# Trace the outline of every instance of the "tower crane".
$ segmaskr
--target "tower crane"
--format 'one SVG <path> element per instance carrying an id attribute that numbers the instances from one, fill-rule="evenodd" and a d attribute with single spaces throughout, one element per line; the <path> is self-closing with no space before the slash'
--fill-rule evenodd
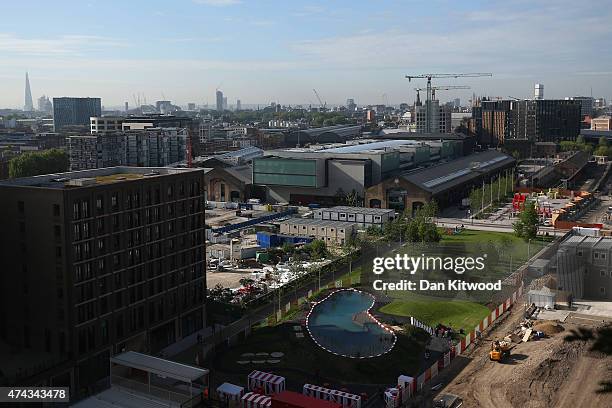
<path id="1" fill-rule="evenodd" d="M 424 74 L 408 75 L 404 76 L 409 80 L 409 82 L 413 79 L 426 79 L 427 83 L 426 114 L 426 133 L 431 133 L 431 122 L 430 124 L 431 113 L 432 87 L 431 82 L 432 78 L 453 78 L 476 77 L 488 77 L 492 76 L 492 73 L 443 73 L 441 74 Z"/>
<path id="2" fill-rule="evenodd" d="M 446 90 L 467 89 L 472 89 L 468 86 L 434 86 L 432 87 L 431 88 L 431 92 L 432 100 L 435 99 L 435 92 L 438 90 Z M 422 88 L 414 88 L 418 95 L 419 92 L 425 90 Z"/>
<path id="3" fill-rule="evenodd" d="M 323 112 L 324 111 L 326 110 L 326 101 L 324 104 L 318 93 L 316 90 L 316 89 L 313 88 L 313 91 L 315 95 L 319 102 L 321 108 Z"/>

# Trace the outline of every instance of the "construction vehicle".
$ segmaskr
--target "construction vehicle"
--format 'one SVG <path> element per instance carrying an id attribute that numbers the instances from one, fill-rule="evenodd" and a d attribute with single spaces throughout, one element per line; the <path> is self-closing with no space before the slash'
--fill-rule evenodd
<path id="1" fill-rule="evenodd" d="M 491 343 L 491 349 L 489 355 L 491 361 L 496 361 L 501 362 L 505 359 L 510 356 L 511 349 L 515 346 L 510 342 L 506 340 L 496 340 Z"/>

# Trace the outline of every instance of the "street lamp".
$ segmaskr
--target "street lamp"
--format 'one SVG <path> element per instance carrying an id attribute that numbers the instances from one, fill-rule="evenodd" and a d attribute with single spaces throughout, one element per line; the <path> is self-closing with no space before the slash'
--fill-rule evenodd
<path id="1" fill-rule="evenodd" d="M 529 238 L 528 241 L 528 263 L 530 259 L 530 246 L 531 238 Z"/>

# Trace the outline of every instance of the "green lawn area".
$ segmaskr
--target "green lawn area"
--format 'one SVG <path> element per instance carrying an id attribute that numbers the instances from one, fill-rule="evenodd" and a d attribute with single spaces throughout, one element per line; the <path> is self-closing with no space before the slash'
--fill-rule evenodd
<path id="1" fill-rule="evenodd" d="M 456 330 L 463 329 L 468 332 L 478 325 L 490 312 L 488 308 L 478 303 L 459 300 L 446 300 L 412 293 L 409 297 L 409 300 L 395 300 L 381 308 L 380 311 L 387 314 L 401 316 L 412 316 L 433 327 L 440 323 L 451 326 Z"/>
<path id="2" fill-rule="evenodd" d="M 400 374 L 414 375 L 418 373 L 421 360 L 428 336 L 425 332 L 411 328 L 406 328 L 406 334 L 399 334 L 397 343 L 391 351 L 377 358 L 353 359 L 334 355 L 322 349 L 311 340 L 306 332 L 303 338 L 296 337 L 291 322 L 272 327 L 258 328 L 246 340 L 231 348 L 224 350 L 218 350 L 212 354 L 213 359 L 206 362 L 207 366 L 213 369 L 217 382 L 229 381 L 238 384 L 244 383 L 248 373 L 254 369 L 271 372 L 284 376 L 300 386 L 305 383 L 317 383 L 316 372 L 320 373 L 319 383 L 328 382 L 336 387 L 350 383 L 373 384 L 393 384 Z M 242 353 L 283 352 L 284 355 L 277 364 L 262 363 L 241 365 L 236 362 L 243 360 Z M 349 386 L 350 391 L 360 391 Z"/>

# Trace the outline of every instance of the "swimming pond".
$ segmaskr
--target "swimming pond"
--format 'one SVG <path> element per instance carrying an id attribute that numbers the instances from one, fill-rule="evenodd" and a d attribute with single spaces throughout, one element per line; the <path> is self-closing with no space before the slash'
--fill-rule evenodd
<path id="1" fill-rule="evenodd" d="M 314 341 L 325 350 L 338 355 L 354 358 L 367 358 L 379 356 L 391 350 L 396 343 L 396 336 L 391 330 L 384 327 L 373 317 L 367 312 L 373 306 L 375 299 L 372 295 L 356 290 L 336 290 L 327 297 L 313 306 L 307 318 L 307 328 Z"/>

